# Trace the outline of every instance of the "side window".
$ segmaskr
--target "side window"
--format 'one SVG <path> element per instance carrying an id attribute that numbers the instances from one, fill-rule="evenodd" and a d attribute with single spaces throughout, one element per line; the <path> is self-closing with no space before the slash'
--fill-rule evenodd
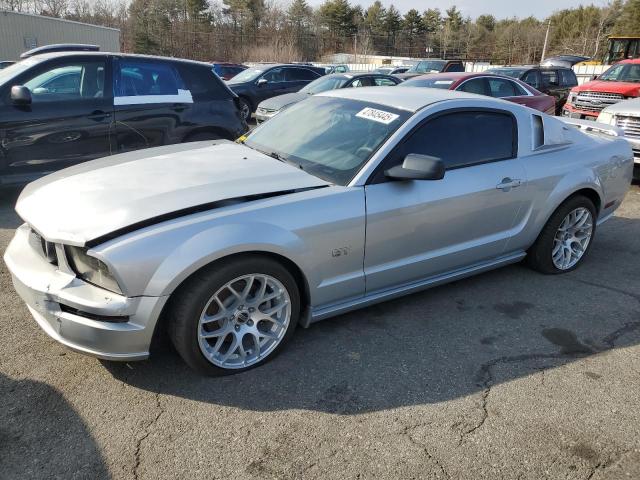
<path id="1" fill-rule="evenodd" d="M 522 77 L 522 81 L 523 81 L 529 85 L 537 89 L 541 87 L 540 85 L 539 78 L 537 72 L 538 71 L 532 70 L 528 72 L 527 72 L 523 78 Z"/>
<path id="2" fill-rule="evenodd" d="M 495 78 L 489 78 L 488 80 L 491 96 L 496 98 L 511 97 L 519 95 L 515 88 L 515 84 L 509 80 L 505 79 Z"/>
<path id="3" fill-rule="evenodd" d="M 371 77 L 362 77 L 355 80 L 351 83 L 351 87 L 360 87 L 373 86 L 373 82 Z"/>
<path id="4" fill-rule="evenodd" d="M 378 77 L 378 78 L 373 79 L 376 86 L 395 86 L 396 84 L 395 82 L 391 80 L 392 79 Z"/>
<path id="5" fill-rule="evenodd" d="M 338 73 L 345 73 L 349 70 L 343 65 L 340 65 L 336 67 L 335 72 Z"/>
<path id="6" fill-rule="evenodd" d="M 144 62 L 124 59 L 120 61 L 120 69 L 117 81 L 117 97 L 154 96 L 175 96 L 179 95 L 179 89 L 182 89 L 182 83 L 172 65 L 168 63 Z"/>
<path id="7" fill-rule="evenodd" d="M 301 68 L 287 68 L 286 71 L 286 81 L 311 81 L 316 79 L 320 76 L 310 70 Z"/>
<path id="8" fill-rule="evenodd" d="M 542 70 L 541 73 L 544 87 L 545 86 L 559 86 L 557 72 L 554 70 Z"/>
<path id="9" fill-rule="evenodd" d="M 412 134 L 400 147 L 400 158 L 395 160 L 401 161 L 407 154 L 412 153 L 434 156 L 442 159 L 448 169 L 470 166 L 491 161 L 510 159 L 516 157 L 517 133 L 516 120 L 510 115 L 506 113 L 479 111 L 465 111 L 444 114 L 428 121 Z"/>
<path id="10" fill-rule="evenodd" d="M 210 69 L 205 66 L 194 65 L 178 63 L 177 65 L 179 76 L 184 84 L 184 88 L 189 92 L 193 100 L 198 101 L 208 101 L 226 99 L 232 98 L 230 94 L 220 79 Z"/>
<path id="11" fill-rule="evenodd" d="M 529 95 L 529 92 L 522 86 L 516 82 L 512 81 L 510 83 L 512 84 L 517 96 L 525 96 Z"/>
<path id="12" fill-rule="evenodd" d="M 90 61 L 86 62 L 76 62 L 63 65 L 58 65 L 40 73 L 23 82 L 23 85 L 31 91 L 33 103 L 81 100 L 95 98 L 104 98 L 105 62 L 101 61 Z"/>
<path id="13" fill-rule="evenodd" d="M 465 82 L 459 87 L 455 90 L 463 91 L 468 93 L 472 93 L 476 94 L 485 95 L 487 94 L 485 78 L 475 78 Z"/>
<path id="14" fill-rule="evenodd" d="M 285 74 L 284 69 L 280 68 L 276 68 L 271 70 L 264 74 L 262 78 L 264 78 L 269 83 L 277 83 L 285 81 Z"/>
<path id="15" fill-rule="evenodd" d="M 569 87 L 578 86 L 577 78 L 573 70 L 567 69 L 563 69 L 565 70 L 560 70 L 561 82 L 562 86 Z"/>
<path id="16" fill-rule="evenodd" d="M 447 65 L 443 71 L 448 72 L 463 72 L 465 71 L 464 66 L 462 63 L 456 62 L 448 65 Z"/>

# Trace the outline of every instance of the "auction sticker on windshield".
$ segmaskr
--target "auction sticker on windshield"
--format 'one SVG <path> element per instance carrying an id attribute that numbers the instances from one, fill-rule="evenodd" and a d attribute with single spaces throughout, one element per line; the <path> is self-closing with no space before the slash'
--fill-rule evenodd
<path id="1" fill-rule="evenodd" d="M 357 117 L 374 121 L 388 125 L 399 117 L 399 115 L 384 111 L 368 107 L 362 110 L 356 114 Z"/>

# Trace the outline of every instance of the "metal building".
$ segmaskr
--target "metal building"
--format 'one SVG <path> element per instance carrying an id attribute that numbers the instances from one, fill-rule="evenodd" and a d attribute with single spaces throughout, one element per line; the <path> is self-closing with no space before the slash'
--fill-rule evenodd
<path id="1" fill-rule="evenodd" d="M 0 60 L 15 60 L 19 58 L 20 54 L 33 48 L 50 44 L 65 43 L 82 43 L 99 45 L 102 51 L 120 52 L 120 30 L 78 22 L 31 14 L 20 13 L 0 10 Z"/>

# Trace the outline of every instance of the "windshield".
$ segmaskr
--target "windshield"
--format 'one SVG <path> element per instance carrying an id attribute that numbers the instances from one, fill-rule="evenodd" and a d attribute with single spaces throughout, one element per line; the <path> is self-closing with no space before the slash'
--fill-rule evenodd
<path id="1" fill-rule="evenodd" d="M 0 87 L 15 77 L 21 74 L 30 68 L 34 65 L 40 61 L 34 58 L 29 58 L 11 65 L 5 68 L 0 70 Z"/>
<path id="2" fill-rule="evenodd" d="M 410 116 L 409 112 L 371 103 L 342 98 L 314 96 L 292 106 L 255 129 L 245 141 L 245 145 L 298 167 L 311 174 L 338 185 L 346 185 L 379 147 Z"/>
<path id="3" fill-rule="evenodd" d="M 244 70 L 238 74 L 228 81 L 229 84 L 236 83 L 240 83 L 253 81 L 265 71 L 263 69 L 255 68 L 249 68 Z"/>
<path id="4" fill-rule="evenodd" d="M 439 61 L 428 61 L 420 62 L 409 69 L 406 73 L 411 73 L 415 72 L 420 73 L 432 73 L 441 72 L 445 65 L 446 65 L 446 61 Z"/>
<path id="5" fill-rule="evenodd" d="M 425 87 L 432 88 L 449 89 L 455 80 L 451 78 L 443 78 L 436 75 L 436 78 L 430 77 L 423 78 L 419 77 L 418 78 L 410 79 L 398 85 L 398 86 L 409 87 Z"/>
<path id="6" fill-rule="evenodd" d="M 350 79 L 345 76 L 333 76 L 329 77 L 322 77 L 310 83 L 299 91 L 306 93 L 310 95 L 316 94 L 322 92 L 340 88 Z"/>
<path id="7" fill-rule="evenodd" d="M 489 73 L 503 75 L 519 79 L 526 70 L 524 69 L 514 69 L 500 68 L 498 69 L 489 69 L 484 73 Z"/>
<path id="8" fill-rule="evenodd" d="M 640 64 L 616 64 L 600 76 L 599 76 L 597 80 L 626 82 L 640 82 Z"/>

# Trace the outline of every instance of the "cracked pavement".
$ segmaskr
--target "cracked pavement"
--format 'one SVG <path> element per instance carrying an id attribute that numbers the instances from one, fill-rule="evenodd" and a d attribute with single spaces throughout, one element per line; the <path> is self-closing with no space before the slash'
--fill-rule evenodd
<path id="1" fill-rule="evenodd" d="M 149 362 L 123 364 L 103 362 L 68 351 L 41 332 L 13 290 L 4 264 L 0 264 L 0 400 L 0 479 L 54 478 L 69 479 L 252 479 L 402 478 L 407 479 L 640 479 L 640 186 L 634 185 L 614 218 L 600 228 L 584 266 L 566 276 L 542 276 L 518 264 L 342 316 L 297 331 L 287 350 L 270 364 L 240 375 L 216 379 L 201 377 L 188 370 L 165 343 Z M 11 209 L 17 192 L 0 191 L 0 247 L 3 251 L 19 221 Z"/>

